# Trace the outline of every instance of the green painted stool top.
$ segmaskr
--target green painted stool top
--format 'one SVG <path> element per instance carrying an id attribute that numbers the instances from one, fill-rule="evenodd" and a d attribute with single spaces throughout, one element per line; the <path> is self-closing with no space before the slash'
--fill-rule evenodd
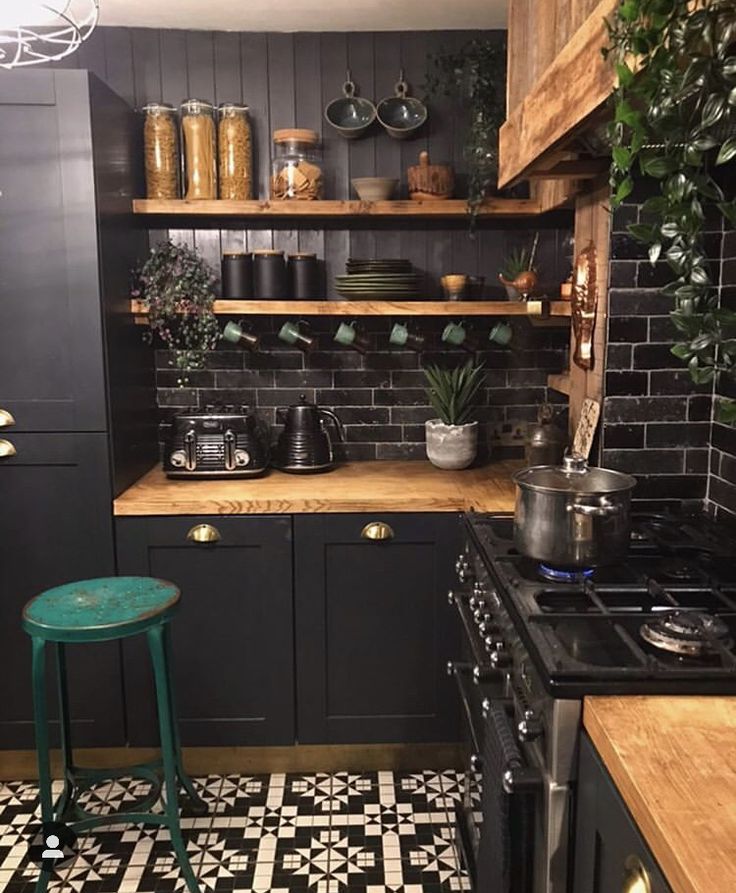
<path id="1" fill-rule="evenodd" d="M 156 578 L 120 576 L 77 581 L 47 590 L 29 601 L 23 611 L 23 629 L 32 636 L 58 642 L 87 642 L 108 640 L 134 635 L 168 619 L 176 608 L 180 597 L 180 591 L 173 583 Z"/>

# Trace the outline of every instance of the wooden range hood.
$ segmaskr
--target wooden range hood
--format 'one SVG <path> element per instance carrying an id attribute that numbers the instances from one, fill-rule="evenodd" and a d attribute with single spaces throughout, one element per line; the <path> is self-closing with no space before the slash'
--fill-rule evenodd
<path id="1" fill-rule="evenodd" d="M 550 376 L 547 385 L 570 396 L 570 429 L 575 430 L 586 397 L 602 402 L 607 328 L 610 228 L 608 175 L 611 157 L 590 151 L 591 141 L 583 138 L 605 123 L 609 114 L 607 102 L 617 82 L 612 60 L 604 60 L 601 49 L 609 42 L 605 20 L 613 15 L 619 0 L 509 0 L 507 83 L 507 119 L 499 133 L 499 184 L 502 188 L 527 179 L 531 197 L 544 209 L 575 205 L 575 254 L 594 242 L 597 251 L 596 280 L 598 299 L 593 349 L 594 367 L 586 371 L 571 363 L 568 374 Z"/>

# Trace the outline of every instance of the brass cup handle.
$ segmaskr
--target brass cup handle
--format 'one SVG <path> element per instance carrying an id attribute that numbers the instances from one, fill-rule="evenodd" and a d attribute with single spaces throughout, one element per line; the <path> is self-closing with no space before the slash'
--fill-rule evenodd
<path id="1" fill-rule="evenodd" d="M 10 427 L 16 424 L 15 420 L 12 414 L 8 411 L 4 409 L 0 409 L 0 428 L 5 427 Z"/>
<path id="2" fill-rule="evenodd" d="M 221 535 L 217 528 L 210 524 L 202 523 L 194 526 L 187 532 L 187 539 L 193 542 L 203 544 L 208 544 L 217 542 L 221 539 Z"/>
<path id="3" fill-rule="evenodd" d="M 0 439 L 0 458 L 7 458 L 15 456 L 17 453 L 15 446 L 9 441 L 4 439 Z"/>
<path id="4" fill-rule="evenodd" d="M 652 893 L 651 882 L 647 871 L 639 858 L 630 854 L 625 863 L 626 873 L 623 884 L 621 889 L 621 893 Z"/>
<path id="5" fill-rule="evenodd" d="M 361 538 L 373 541 L 386 541 L 394 538 L 394 532 L 390 525 L 384 522 L 376 521 L 367 524 L 361 531 Z"/>

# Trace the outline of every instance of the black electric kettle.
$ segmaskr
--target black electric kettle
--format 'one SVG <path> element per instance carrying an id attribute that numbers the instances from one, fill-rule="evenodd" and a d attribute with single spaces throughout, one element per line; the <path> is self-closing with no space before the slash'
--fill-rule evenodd
<path id="1" fill-rule="evenodd" d="M 331 439 L 324 427 L 324 421 L 329 420 L 334 424 L 338 440 L 344 441 L 343 426 L 335 413 L 308 402 L 305 395 L 301 395 L 300 402 L 287 407 L 281 407 L 276 410 L 277 423 L 284 423 L 284 429 L 280 435 L 272 459 L 272 465 L 283 471 L 297 473 L 313 473 L 331 469 L 335 466 Z"/>

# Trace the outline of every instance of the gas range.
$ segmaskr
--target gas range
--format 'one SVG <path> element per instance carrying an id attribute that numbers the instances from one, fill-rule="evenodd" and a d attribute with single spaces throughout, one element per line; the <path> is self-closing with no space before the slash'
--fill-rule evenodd
<path id="1" fill-rule="evenodd" d="M 647 515 L 634 516 L 630 552 L 623 562 L 558 581 L 549 580 L 549 571 L 514 550 L 512 515 L 468 515 L 467 529 L 492 581 L 492 588 L 507 610 L 548 694 L 566 699 L 591 694 L 736 693 L 736 541 L 705 517 L 684 519 Z M 482 589 L 476 586 L 476 600 L 482 600 Z"/>
<path id="2" fill-rule="evenodd" d="M 463 654 L 447 668 L 456 680 L 463 710 L 468 759 L 464 800 L 458 816 L 459 841 L 466 865 L 480 890 L 499 886 L 498 864 L 514 863 L 511 893 L 566 893 L 570 889 L 572 825 L 583 696 L 598 694 L 736 694 L 736 538 L 703 516 L 633 515 L 630 551 L 622 562 L 588 571 L 557 572 L 519 554 L 513 544 L 513 516 L 471 514 L 465 516 L 466 544 L 455 565 L 458 583 L 448 595 L 462 626 Z M 523 817 L 515 823 L 509 818 L 515 811 Z M 501 838 L 491 828 L 505 828 Z M 499 862 L 501 846 L 509 849 Z"/>

